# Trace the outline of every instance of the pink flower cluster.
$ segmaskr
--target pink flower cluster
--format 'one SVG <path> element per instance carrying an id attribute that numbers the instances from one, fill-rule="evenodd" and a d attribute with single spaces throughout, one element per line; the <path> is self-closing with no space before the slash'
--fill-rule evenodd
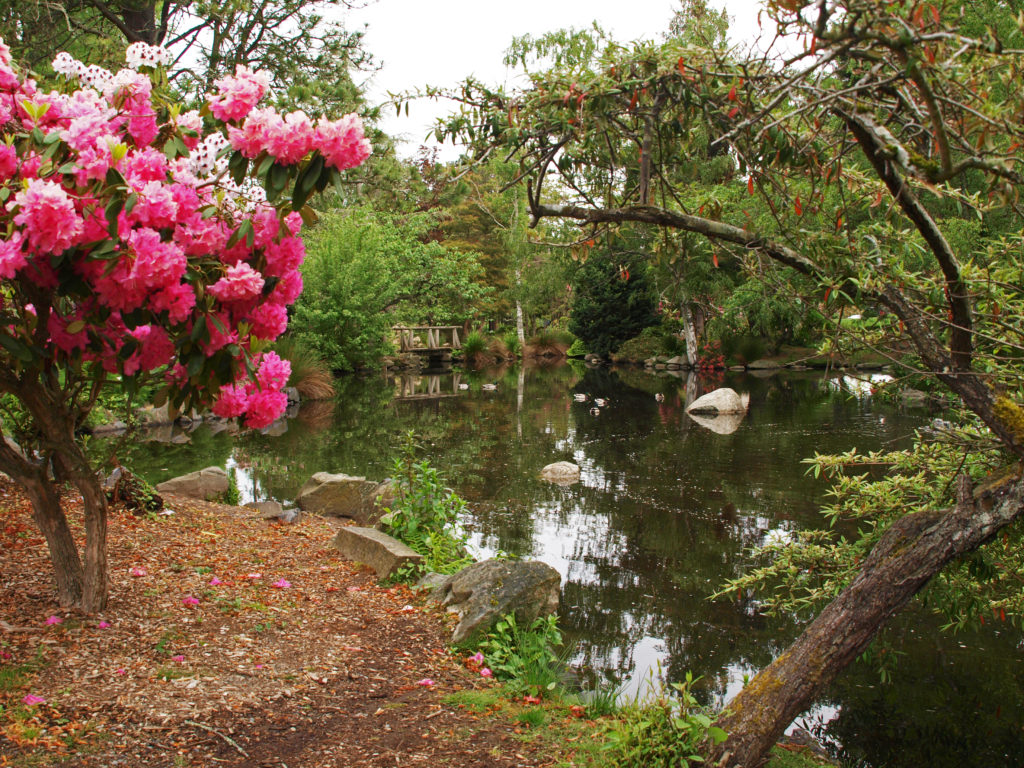
<path id="1" fill-rule="evenodd" d="M 228 126 L 228 136 L 232 147 L 251 159 L 266 151 L 282 165 L 294 165 L 315 149 L 319 150 L 328 166 L 342 170 L 360 165 L 370 154 L 371 146 L 364 134 L 362 123 L 356 115 L 349 114 L 336 121 L 320 120 L 315 126 L 303 112 L 297 111 L 283 116 L 271 109 L 253 109 L 240 127 Z"/>
<path id="2" fill-rule="evenodd" d="M 244 416 L 246 425 L 258 429 L 268 426 L 280 416 L 287 406 L 287 397 L 282 391 L 291 373 L 290 363 L 282 359 L 274 352 L 267 352 L 259 357 L 255 380 L 241 381 L 221 388 L 219 398 L 212 408 L 214 414 L 223 418 L 232 418 Z"/>
<path id="3" fill-rule="evenodd" d="M 167 369 L 165 380 L 215 404 L 218 415 L 244 418 L 249 427 L 266 427 L 283 412 L 287 401 L 282 391 L 290 374 L 289 364 L 273 353 L 253 354 L 252 340 L 274 340 L 287 328 L 287 309 L 303 289 L 299 269 L 304 257 L 300 218 L 247 195 L 227 177 L 222 149 L 229 144 L 250 157 L 269 151 L 281 164 L 295 164 L 319 151 L 329 167 L 343 169 L 362 163 L 371 148 L 355 115 L 315 124 L 301 111 L 285 115 L 257 106 L 270 87 L 269 75 L 242 67 L 216 82 L 217 92 L 209 100 L 211 114 L 223 124 L 205 136 L 198 112 L 179 114 L 154 102 L 153 80 L 136 70 L 168 64 L 167 51 L 138 43 L 128 48 L 129 67 L 114 73 L 87 66 L 62 52 L 53 69 L 81 87 L 71 92 L 45 91 L 16 71 L 8 48 L 0 40 L 0 186 L 9 191 L 0 207 L 0 293 L 6 316 L 21 319 L 0 329 L 11 338 L 31 339 L 39 326 L 50 333 L 43 355 L 64 364 L 97 363 L 109 372 L 128 376 Z M 8 352 L 0 352 L 0 365 L 11 361 Z M 246 380 L 247 359 L 256 376 Z M 185 147 L 167 156 L 165 146 Z M 233 381 L 223 386 L 227 369 Z"/>
<path id="4" fill-rule="evenodd" d="M 211 113 L 218 119 L 225 122 L 239 120 L 245 117 L 265 95 L 270 85 L 270 74 L 265 71 L 252 71 L 243 65 L 237 65 L 235 75 L 221 78 L 213 82 L 218 90 L 217 94 L 211 96 L 208 101 Z"/>

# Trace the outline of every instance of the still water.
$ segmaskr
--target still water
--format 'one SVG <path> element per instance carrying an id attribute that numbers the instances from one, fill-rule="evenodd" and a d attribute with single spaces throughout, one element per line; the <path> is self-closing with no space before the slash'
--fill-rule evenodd
<path id="1" fill-rule="evenodd" d="M 171 444 L 137 444 L 131 461 L 152 483 L 211 464 L 236 468 L 244 499 L 291 499 L 308 476 L 317 471 L 343 472 L 378 479 L 389 476 L 404 432 L 414 429 L 427 455 L 470 506 L 463 524 L 480 556 L 501 551 L 550 563 L 563 577 L 561 624 L 577 651 L 574 661 L 584 678 L 620 686 L 624 698 L 647 694 L 653 676 L 677 682 L 689 671 L 702 677 L 699 694 L 707 703 L 721 704 L 797 635 L 802 617 L 767 618 L 759 613 L 755 597 L 711 601 L 707 595 L 750 564 L 749 548 L 795 528 L 825 525 L 817 511 L 827 487 L 807 475 L 801 460 L 813 454 L 901 446 L 931 417 L 924 410 L 905 411 L 871 398 L 863 381 L 794 373 L 688 382 L 678 377 L 564 364 L 555 367 L 447 374 L 438 377 L 345 379 L 336 401 L 305 404 L 294 418 L 264 434 L 216 434 L 206 425 Z M 881 684 L 877 664 L 857 663 L 804 721 L 849 766 L 1024 766 L 1024 666 L 1020 633 L 1008 627 L 955 636 L 937 635 L 939 620 L 918 609 L 901 616 L 885 637 L 898 659 L 889 684 Z M 703 426 L 684 414 L 686 398 L 724 384 L 751 395 L 750 413 L 734 424 Z M 539 479 L 541 467 L 563 459 L 581 466 L 581 482 L 562 488 Z"/>

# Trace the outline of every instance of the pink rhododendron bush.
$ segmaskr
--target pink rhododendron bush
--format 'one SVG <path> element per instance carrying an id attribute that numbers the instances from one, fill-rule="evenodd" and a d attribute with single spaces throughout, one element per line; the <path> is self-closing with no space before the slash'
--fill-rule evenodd
<path id="1" fill-rule="evenodd" d="M 289 364 L 265 348 L 286 329 L 288 307 L 301 292 L 302 224 L 310 195 L 340 181 L 340 172 L 364 162 L 371 149 L 356 115 L 315 122 L 301 112 L 284 115 L 258 105 L 271 86 L 267 75 L 239 66 L 234 76 L 221 78 L 203 110 L 187 112 L 157 92 L 167 52 L 139 43 L 127 49 L 129 67 L 114 74 L 61 53 L 53 63 L 59 82 L 47 89 L 19 73 L 6 46 L 0 41 L 0 343 L 0 391 L 19 400 L 18 415 L 5 417 L 4 431 L 17 445 L 0 441 L 0 469 L 20 483 L 32 499 L 37 522 L 48 539 L 61 603 L 98 611 L 105 601 L 105 499 L 76 435 L 103 386 L 120 385 L 130 394 L 154 378 L 166 383 L 161 396 L 177 410 L 211 405 L 215 415 L 241 418 L 249 427 L 266 427 L 284 411 Z M 84 496 L 87 536 L 83 566 L 49 474 L 75 484 Z"/>

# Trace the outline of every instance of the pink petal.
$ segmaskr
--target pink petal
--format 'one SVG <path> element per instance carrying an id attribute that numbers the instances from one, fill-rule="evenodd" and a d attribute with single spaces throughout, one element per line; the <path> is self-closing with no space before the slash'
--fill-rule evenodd
<path id="1" fill-rule="evenodd" d="M 147 571 L 143 568 L 139 567 L 134 567 L 129 570 L 131 577 L 143 577 L 147 575 Z"/>
<path id="2" fill-rule="evenodd" d="M 200 604 L 200 600 L 193 596 L 186 596 L 181 602 L 186 606 L 195 606 Z"/>
<path id="3" fill-rule="evenodd" d="M 430 687 L 435 685 L 435 681 L 429 678 L 425 678 L 418 681 L 417 684 L 418 685 L 426 687 Z"/>
<path id="4" fill-rule="evenodd" d="M 283 578 L 272 584 L 272 587 L 280 589 L 284 589 L 289 588 L 293 585 L 285 579 Z"/>
<path id="5" fill-rule="evenodd" d="M 224 584 L 224 582 L 217 577 L 215 576 L 210 580 L 209 585 L 214 586 L 218 586 Z"/>
<path id="6" fill-rule="evenodd" d="M 261 578 L 263 574 L 259 573 L 250 573 L 246 575 L 246 579 L 256 580 Z"/>
<path id="7" fill-rule="evenodd" d="M 63 622 L 63 618 L 55 615 L 51 615 L 46 619 L 45 624 L 49 626 L 61 624 Z"/>
<path id="8" fill-rule="evenodd" d="M 185 661 L 185 656 L 180 654 L 172 657 L 172 661 L 178 662 L 182 662 Z"/>
<path id="9" fill-rule="evenodd" d="M 108 628 L 111 626 L 109 622 L 104 621 L 100 621 L 97 625 L 97 627 L 103 629 Z"/>
<path id="10" fill-rule="evenodd" d="M 483 667 L 480 671 L 480 676 L 487 678 L 494 677 L 492 672 L 488 667 Z"/>
<path id="11" fill-rule="evenodd" d="M 119 668 L 116 670 L 116 674 L 121 675 L 125 675 L 126 673 L 126 669 L 124 668 Z"/>
<path id="12" fill-rule="evenodd" d="M 33 694 L 29 694 L 22 698 L 22 703 L 23 703 L 29 706 L 32 706 L 46 703 L 46 699 L 42 697 Z"/>

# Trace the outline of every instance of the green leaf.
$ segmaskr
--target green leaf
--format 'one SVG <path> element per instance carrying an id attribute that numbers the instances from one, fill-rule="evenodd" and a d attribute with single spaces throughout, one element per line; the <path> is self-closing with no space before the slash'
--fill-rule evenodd
<path id="1" fill-rule="evenodd" d="M 244 180 L 249 168 L 249 160 L 239 152 L 235 151 L 231 155 L 228 165 L 229 172 L 234 182 L 240 185 Z"/>
<path id="2" fill-rule="evenodd" d="M 105 217 L 108 224 L 108 232 L 112 239 L 118 239 L 118 217 L 124 206 L 125 201 L 123 197 L 117 195 L 110 200 L 105 209 Z"/>
<path id="3" fill-rule="evenodd" d="M 0 334 L 0 345 L 17 359 L 23 362 L 28 363 L 32 362 L 33 356 L 31 348 L 20 340 L 6 334 Z"/>

